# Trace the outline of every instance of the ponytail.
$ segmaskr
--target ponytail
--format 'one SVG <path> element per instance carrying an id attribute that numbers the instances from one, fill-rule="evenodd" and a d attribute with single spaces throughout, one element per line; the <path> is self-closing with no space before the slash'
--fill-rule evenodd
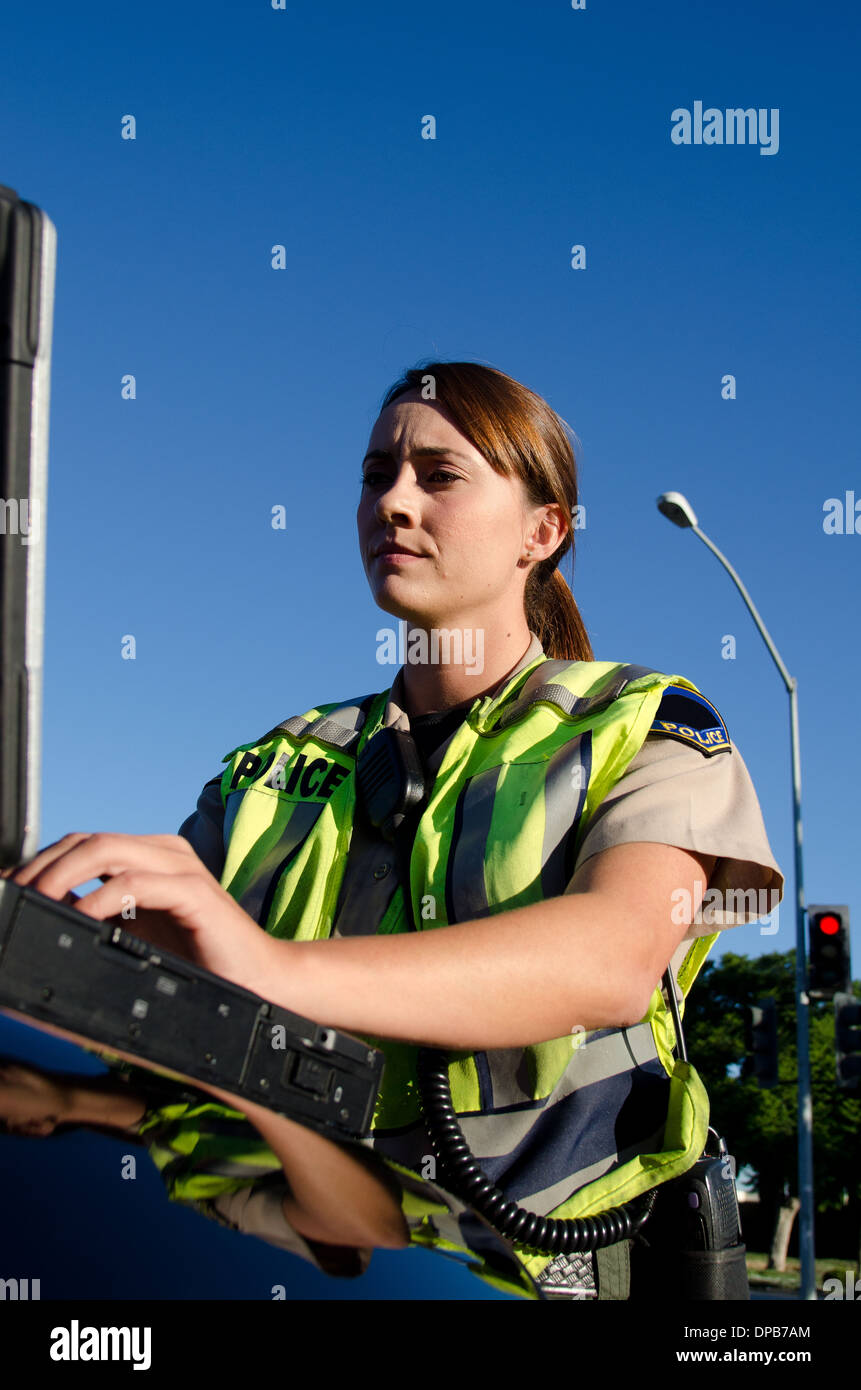
<path id="1" fill-rule="evenodd" d="M 594 653 L 584 624 L 571 590 L 557 567 L 542 575 L 540 566 L 536 566 L 527 582 L 525 597 L 526 618 L 529 628 L 539 637 L 546 655 L 550 658 L 577 661 L 595 661 Z"/>

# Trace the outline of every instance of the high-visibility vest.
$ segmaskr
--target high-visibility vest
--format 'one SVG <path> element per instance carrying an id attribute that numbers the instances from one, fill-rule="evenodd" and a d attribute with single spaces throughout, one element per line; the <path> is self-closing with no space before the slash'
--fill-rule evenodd
<path id="1" fill-rule="evenodd" d="M 694 709 L 709 705 L 687 678 L 618 663 L 553 661 L 542 655 L 491 696 L 478 697 L 447 747 L 416 831 L 410 861 L 411 914 L 419 931 L 533 904 L 563 893 L 594 813 L 653 730 L 666 731 L 656 719 L 665 692 Z M 644 1018 L 635 1026 L 578 1032 L 531 1046 L 449 1054 L 452 1100 L 467 1142 L 487 1176 L 511 1198 L 540 1215 L 578 1218 L 621 1204 L 690 1168 L 704 1148 L 708 1124 L 708 1097 L 692 1065 L 673 1058 L 674 1030 L 663 992 L 656 987 Z M 299 941 L 330 937 L 350 843 L 356 792 L 353 770 L 358 753 L 383 725 L 389 691 L 362 700 L 318 707 L 227 753 L 222 785 L 226 855 L 221 884 L 272 935 Z M 414 1045 L 365 1035 L 387 1058 L 368 1143 L 401 1179 L 412 1243 L 475 1257 L 474 1271 L 493 1285 L 529 1296 L 533 1280 L 553 1259 L 494 1239 L 489 1227 L 436 1183 L 431 1147 L 422 1119 Z M 214 1103 L 153 1111 L 143 1124 L 173 1200 L 197 1202 L 279 1170 L 278 1159 L 261 1140 L 230 1127 L 242 1114 Z M 716 933 L 694 940 L 676 977 L 686 995 L 716 938 Z M 717 712 L 713 729 L 672 725 L 710 753 L 730 746 Z M 378 934 L 408 931 L 400 885 L 377 926 Z"/>

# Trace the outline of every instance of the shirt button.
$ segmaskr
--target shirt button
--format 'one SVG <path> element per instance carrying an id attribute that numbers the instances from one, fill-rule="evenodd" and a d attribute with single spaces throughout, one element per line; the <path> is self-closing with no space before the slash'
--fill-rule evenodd
<path id="1" fill-rule="evenodd" d="M 373 872 L 373 878 L 376 880 L 382 880 L 389 872 L 391 867 L 390 863 L 386 862 L 376 867 Z"/>

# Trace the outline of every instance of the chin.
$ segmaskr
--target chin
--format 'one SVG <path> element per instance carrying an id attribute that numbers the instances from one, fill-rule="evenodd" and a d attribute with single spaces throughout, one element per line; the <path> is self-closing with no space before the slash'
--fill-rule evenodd
<path id="1" fill-rule="evenodd" d="M 414 603 L 409 603 L 405 598 L 399 598 L 396 593 L 387 592 L 387 586 L 381 586 L 374 596 L 374 601 L 379 608 L 393 617 L 418 624 L 424 624 L 427 620 L 427 615 L 417 610 Z"/>

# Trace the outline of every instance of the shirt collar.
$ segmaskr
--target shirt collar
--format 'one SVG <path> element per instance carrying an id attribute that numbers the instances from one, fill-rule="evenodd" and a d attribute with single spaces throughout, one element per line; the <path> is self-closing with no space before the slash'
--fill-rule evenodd
<path id="1" fill-rule="evenodd" d="M 390 689 L 383 722 L 384 726 L 406 731 L 410 728 L 408 716 L 404 708 L 403 667 L 400 667 Z M 530 630 L 530 644 L 523 656 L 518 662 L 491 691 L 485 692 L 488 697 L 495 698 L 513 677 L 544 654 L 543 646 L 538 636 Z M 468 707 L 464 707 L 465 714 Z"/>

